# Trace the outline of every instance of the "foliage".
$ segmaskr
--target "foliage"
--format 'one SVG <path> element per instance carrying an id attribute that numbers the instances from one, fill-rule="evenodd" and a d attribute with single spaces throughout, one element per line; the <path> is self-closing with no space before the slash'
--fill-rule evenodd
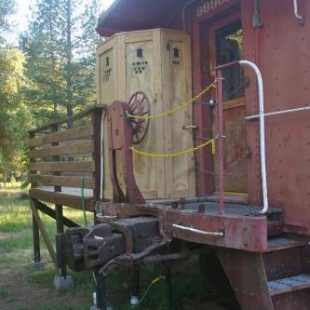
<path id="1" fill-rule="evenodd" d="M 14 48 L 2 48 L 0 51 L 0 76 L 1 80 L 0 89 L 0 120 L 1 124 L 0 129 L 0 171 L 4 176 L 4 181 L 6 181 L 6 177 L 11 177 L 11 171 L 22 171 L 25 154 L 25 148 L 27 129 L 29 129 L 31 117 L 26 105 L 23 102 L 23 97 L 21 93 L 21 89 L 24 84 L 24 65 L 25 59 L 23 54 L 18 50 Z"/>
<path id="2" fill-rule="evenodd" d="M 0 308 L 8 309 L 41 310 L 45 309 L 55 310 L 59 309 L 76 310 L 89 309 L 94 285 L 91 273 L 86 272 L 73 275 L 75 284 L 74 290 L 68 290 L 61 292 L 56 292 L 53 288 L 53 278 L 56 272 L 45 247 L 43 245 L 41 253 L 44 264 L 44 268 L 36 270 L 31 269 L 29 266 L 33 256 L 32 251 L 33 247 L 32 242 L 32 217 L 29 206 L 29 200 L 24 198 L 25 192 L 7 191 L 0 191 L 0 212 L 1 216 L 0 227 L 0 250 L 1 254 L 0 267 Z M 56 228 L 55 221 L 47 216 L 41 216 L 46 230 L 52 241 L 54 241 Z M 67 217 L 73 218 L 79 222 L 83 222 L 83 216 L 82 212 L 70 209 L 65 211 Z"/>
<path id="3" fill-rule="evenodd" d="M 75 112 L 95 103 L 95 48 L 98 42 L 99 38 L 95 33 L 96 14 L 98 7 L 96 0 L 89 3 L 81 0 L 37 0 L 37 8 L 32 17 L 28 32 L 21 39 L 23 48 L 27 56 L 27 69 L 26 73 L 32 84 L 31 88 L 26 91 L 26 99 L 36 119 L 39 124 L 65 116 L 70 116 Z"/>
<path id="4" fill-rule="evenodd" d="M 3 36 L 6 32 L 10 30 L 11 27 L 10 26 L 9 18 L 15 11 L 15 0 L 0 0 L 0 45 L 2 45 L 5 43 L 5 39 Z"/>
<path id="5" fill-rule="evenodd" d="M 27 30 L 20 38 L 20 51 L 7 45 L 5 39 L 5 35 L 13 31 L 10 22 L 10 16 L 14 13 L 16 0 L 0 0 L 0 75 L 1 79 L 0 92 L 0 174 L 1 180 L 8 181 L 12 175 L 17 176 L 22 175 L 27 162 L 26 150 L 27 130 L 33 127 L 37 127 L 56 119 L 71 115 L 96 102 L 95 75 L 95 49 L 100 39 L 95 30 L 97 20 L 98 8 L 97 0 L 86 1 L 82 0 L 36 0 L 32 17 Z"/>

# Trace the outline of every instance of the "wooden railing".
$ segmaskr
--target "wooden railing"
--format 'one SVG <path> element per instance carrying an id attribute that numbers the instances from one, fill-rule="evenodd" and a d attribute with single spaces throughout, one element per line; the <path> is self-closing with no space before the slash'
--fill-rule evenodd
<path id="1" fill-rule="evenodd" d="M 103 105 L 98 105 L 69 118 L 63 119 L 49 124 L 29 132 L 29 142 L 28 140 L 30 161 L 29 168 L 29 181 L 31 182 L 30 197 L 36 199 L 54 203 L 60 205 L 76 208 L 84 208 L 91 210 L 95 202 L 99 200 L 103 191 L 101 172 L 103 168 L 102 152 L 103 144 L 103 117 L 106 107 Z"/>

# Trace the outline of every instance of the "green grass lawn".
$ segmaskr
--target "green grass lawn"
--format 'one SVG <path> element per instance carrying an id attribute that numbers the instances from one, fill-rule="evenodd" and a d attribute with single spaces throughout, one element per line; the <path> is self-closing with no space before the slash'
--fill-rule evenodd
<path id="1" fill-rule="evenodd" d="M 75 286 L 72 290 L 56 291 L 53 287 L 53 278 L 56 272 L 42 239 L 41 244 L 41 252 L 43 265 L 42 269 L 34 270 L 30 268 L 30 264 L 33 259 L 32 226 L 32 217 L 29 205 L 29 201 L 24 192 L 13 190 L 5 191 L 0 189 L 0 310 L 85 310 L 90 308 L 92 301 L 92 294 L 95 288 L 92 272 L 69 273 L 73 277 Z M 141 287 L 140 298 L 146 292 L 146 297 L 137 309 L 144 310 L 161 310 L 168 309 L 167 284 L 165 280 L 160 281 L 148 290 L 150 284 L 153 279 L 163 274 L 164 267 L 159 265 L 153 267 L 143 266 L 141 272 Z M 124 310 L 129 309 L 131 282 L 131 273 L 129 269 L 124 268 L 109 272 L 107 279 L 107 296 L 114 310 Z M 199 277 L 199 270 L 191 265 L 184 265 L 175 273 L 172 279 L 174 290 L 173 294 L 174 304 L 174 309 L 181 309 L 181 301 L 184 296 L 200 296 L 201 284 Z M 45 215 L 41 214 L 41 218 L 53 244 L 54 244 L 56 228 L 54 220 Z M 83 226 L 84 216 L 82 211 L 65 208 L 64 215 Z M 92 214 L 88 214 L 88 226 L 92 221 Z M 184 275 L 180 270 L 190 272 L 192 276 Z"/>

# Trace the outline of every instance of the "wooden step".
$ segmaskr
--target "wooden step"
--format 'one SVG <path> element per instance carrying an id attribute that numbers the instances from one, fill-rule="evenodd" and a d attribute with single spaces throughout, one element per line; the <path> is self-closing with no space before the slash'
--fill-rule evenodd
<path id="1" fill-rule="evenodd" d="M 300 274 L 298 275 L 284 278 L 276 280 L 270 281 L 268 283 L 268 288 L 271 296 L 297 291 L 302 290 L 309 288 L 310 288 L 310 275 L 304 274 Z"/>

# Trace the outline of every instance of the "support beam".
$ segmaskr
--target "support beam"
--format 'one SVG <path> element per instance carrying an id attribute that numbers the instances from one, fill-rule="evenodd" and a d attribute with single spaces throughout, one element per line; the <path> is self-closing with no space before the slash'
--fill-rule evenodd
<path id="1" fill-rule="evenodd" d="M 56 211 L 48 207 L 48 206 L 37 200 L 34 200 L 34 201 L 36 208 L 46 214 L 52 218 L 56 220 Z M 63 224 L 67 227 L 79 227 L 81 226 L 72 221 L 64 216 L 62 216 L 62 218 Z"/>
<path id="2" fill-rule="evenodd" d="M 39 229 L 34 216 L 32 213 L 32 219 L 33 237 L 33 246 L 34 256 L 34 260 L 32 264 L 34 267 L 32 268 L 37 268 L 34 266 L 38 265 L 39 266 L 41 262 L 40 243 Z"/>
<path id="3" fill-rule="evenodd" d="M 32 210 L 33 217 L 38 228 L 44 240 L 48 250 L 50 256 L 56 268 L 56 254 L 48 235 L 42 222 L 37 209 L 36 208 L 34 201 L 31 199 L 30 200 L 30 206 Z"/>

